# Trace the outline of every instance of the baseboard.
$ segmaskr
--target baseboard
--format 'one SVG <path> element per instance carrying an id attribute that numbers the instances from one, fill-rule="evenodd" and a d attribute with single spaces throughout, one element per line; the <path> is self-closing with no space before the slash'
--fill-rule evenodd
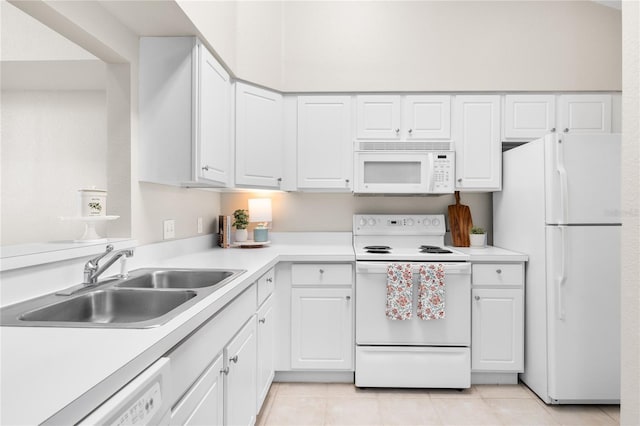
<path id="1" fill-rule="evenodd" d="M 277 371 L 275 373 L 274 382 L 303 382 L 326 383 L 354 383 L 354 371 Z"/>
<path id="2" fill-rule="evenodd" d="M 471 384 L 518 384 L 518 373 L 485 373 L 471 372 Z"/>

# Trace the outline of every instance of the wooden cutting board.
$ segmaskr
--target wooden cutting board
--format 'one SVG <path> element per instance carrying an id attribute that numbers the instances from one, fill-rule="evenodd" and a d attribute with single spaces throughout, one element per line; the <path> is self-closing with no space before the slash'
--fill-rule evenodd
<path id="1" fill-rule="evenodd" d="M 459 191 L 455 191 L 456 204 L 448 206 L 449 223 L 453 246 L 460 247 L 470 247 L 469 232 L 473 224 L 470 210 L 468 206 L 460 204 L 460 196 Z"/>

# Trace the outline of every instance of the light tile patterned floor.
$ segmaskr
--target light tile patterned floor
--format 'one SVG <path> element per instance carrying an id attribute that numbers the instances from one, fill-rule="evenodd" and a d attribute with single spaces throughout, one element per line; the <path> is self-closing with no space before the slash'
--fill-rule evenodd
<path id="1" fill-rule="evenodd" d="M 475 385 L 466 391 L 448 390 L 359 389 L 350 384 L 274 383 L 257 420 L 257 426 L 356 425 L 374 426 L 381 425 L 522 425 L 534 426 L 541 425 L 619 425 L 619 406 L 547 406 L 524 385 Z"/>

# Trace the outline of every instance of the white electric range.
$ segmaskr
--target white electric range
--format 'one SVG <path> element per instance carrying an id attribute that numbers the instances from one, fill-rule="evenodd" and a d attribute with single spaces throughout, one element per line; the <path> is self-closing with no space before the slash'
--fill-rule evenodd
<path id="1" fill-rule="evenodd" d="M 446 230 L 444 215 L 391 215 L 371 214 L 367 215 L 353 215 L 353 239 L 356 261 L 356 342 L 355 384 L 359 387 L 438 388 L 470 388 L 470 325 L 471 319 L 470 282 L 471 268 L 469 256 L 443 244 Z M 417 299 L 415 290 L 418 286 L 418 272 L 420 265 L 435 264 L 442 265 L 445 275 L 445 317 L 433 320 L 422 320 L 416 315 Z M 410 264 L 413 278 L 413 316 L 407 320 L 393 320 L 388 318 L 385 311 L 387 300 L 387 273 L 389 266 L 395 263 Z"/>

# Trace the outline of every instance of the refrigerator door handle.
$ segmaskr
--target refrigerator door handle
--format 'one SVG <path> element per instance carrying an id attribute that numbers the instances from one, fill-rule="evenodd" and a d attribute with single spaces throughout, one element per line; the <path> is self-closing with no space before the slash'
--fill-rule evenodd
<path id="1" fill-rule="evenodd" d="M 556 314 L 558 320 L 565 320 L 566 316 L 564 300 L 564 289 L 567 278 L 566 273 L 566 226 L 559 226 L 560 234 L 561 253 L 560 260 L 561 261 L 560 268 L 560 274 L 556 278 Z"/>
<path id="2" fill-rule="evenodd" d="M 556 167 L 560 180 L 560 205 L 562 213 L 562 217 L 561 224 L 567 224 L 569 219 L 568 185 L 567 171 L 566 170 L 564 160 L 564 151 L 562 146 L 563 140 L 561 135 L 557 135 L 556 152 Z"/>

